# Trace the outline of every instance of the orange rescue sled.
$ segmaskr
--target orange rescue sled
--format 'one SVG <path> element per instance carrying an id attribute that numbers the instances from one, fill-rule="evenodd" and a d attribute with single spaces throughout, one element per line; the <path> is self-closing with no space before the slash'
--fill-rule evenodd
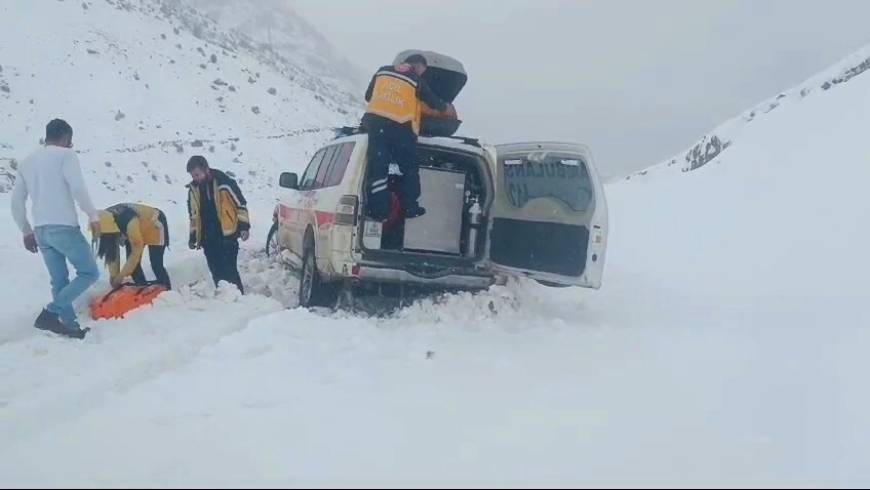
<path id="1" fill-rule="evenodd" d="M 124 285 L 114 290 L 102 297 L 95 299 L 91 304 L 91 315 L 94 320 L 107 319 L 123 319 L 127 313 L 143 306 L 152 304 L 159 295 L 168 290 L 165 286 L 161 285 L 140 286 L 128 285 Z"/>

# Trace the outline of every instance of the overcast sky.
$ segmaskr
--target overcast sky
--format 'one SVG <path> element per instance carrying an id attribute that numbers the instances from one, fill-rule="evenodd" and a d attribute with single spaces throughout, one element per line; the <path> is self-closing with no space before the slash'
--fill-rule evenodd
<path id="1" fill-rule="evenodd" d="M 802 81 L 870 41 L 870 0 L 593 0 L 581 1 L 537 0 L 462 1 L 444 0 L 290 0 L 291 4 L 367 74 L 387 63 L 401 50 L 412 48 L 435 50 L 461 59 L 471 79 L 455 105 L 465 123 L 461 133 L 482 137 L 491 142 L 550 139 L 579 141 L 591 146 L 604 173 L 619 174 L 652 165 L 685 149 L 708 131 L 752 105 Z"/>

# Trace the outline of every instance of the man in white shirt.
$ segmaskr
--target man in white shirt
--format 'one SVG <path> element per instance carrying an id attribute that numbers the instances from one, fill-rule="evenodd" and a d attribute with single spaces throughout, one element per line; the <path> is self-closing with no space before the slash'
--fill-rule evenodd
<path id="1" fill-rule="evenodd" d="M 35 327 L 82 340 L 88 331 L 80 329 L 72 303 L 99 279 L 100 272 L 90 247 L 79 226 L 76 205 L 87 215 L 94 237 L 99 236 L 99 216 L 86 187 L 77 155 L 72 149 L 73 130 L 64 120 L 54 119 L 46 127 L 45 146 L 24 159 L 19 166 L 11 201 L 12 214 L 22 233 L 25 248 L 32 253 L 41 252 L 50 275 L 53 300 L 36 319 Z M 27 219 L 27 197 L 31 200 L 33 224 Z M 67 261 L 73 265 L 77 276 L 70 282 Z"/>

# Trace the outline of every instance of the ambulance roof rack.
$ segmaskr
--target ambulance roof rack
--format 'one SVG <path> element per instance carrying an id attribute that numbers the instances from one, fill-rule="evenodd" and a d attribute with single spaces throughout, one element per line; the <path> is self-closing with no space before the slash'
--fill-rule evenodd
<path id="1" fill-rule="evenodd" d="M 360 126 L 344 126 L 342 127 L 333 128 L 333 130 L 335 135 L 335 139 L 365 133 Z"/>
<path id="2" fill-rule="evenodd" d="M 365 133 L 365 130 L 359 126 L 344 126 L 342 127 L 338 127 L 333 129 L 336 139 Z M 460 136 L 439 136 L 439 138 L 446 138 L 460 141 L 470 146 L 481 147 L 479 139 L 475 138 Z"/>
<path id="3" fill-rule="evenodd" d="M 479 139 L 475 138 L 460 136 L 449 136 L 447 138 L 461 141 L 466 144 L 477 147 L 482 147 L 480 143 Z"/>

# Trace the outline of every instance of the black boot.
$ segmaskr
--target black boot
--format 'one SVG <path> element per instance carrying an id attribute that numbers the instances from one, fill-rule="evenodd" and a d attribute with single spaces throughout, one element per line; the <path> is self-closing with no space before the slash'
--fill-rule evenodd
<path id="1" fill-rule="evenodd" d="M 35 328 L 71 338 L 80 340 L 84 339 L 90 329 L 81 329 L 77 324 L 71 327 L 67 327 L 64 323 L 60 321 L 58 315 L 52 313 L 44 309 L 34 324 Z"/>
<path id="2" fill-rule="evenodd" d="M 38 329 L 53 332 L 64 328 L 57 315 L 44 309 L 35 321 L 34 327 Z"/>
<path id="3" fill-rule="evenodd" d="M 54 332 L 61 335 L 75 339 L 81 340 L 85 339 L 86 336 L 90 330 L 89 328 L 81 329 L 77 324 L 72 328 L 64 327 L 64 330 L 60 332 Z"/>
<path id="4" fill-rule="evenodd" d="M 404 212 L 404 217 L 407 219 L 412 219 L 420 217 L 426 214 L 426 209 L 418 205 L 418 206 L 411 208 L 406 209 Z"/>

